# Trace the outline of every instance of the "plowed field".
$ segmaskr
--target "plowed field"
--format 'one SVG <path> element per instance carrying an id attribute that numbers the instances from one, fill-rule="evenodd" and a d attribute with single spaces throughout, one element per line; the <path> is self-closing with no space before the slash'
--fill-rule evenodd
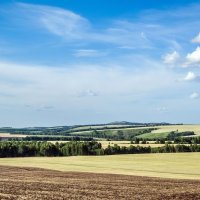
<path id="1" fill-rule="evenodd" d="M 24 168 L 14 167 L 0 166 L 0 200 L 19 200 L 23 199 L 36 200 L 63 200 L 68 199 L 72 200 L 77 199 L 85 200 L 94 199 L 118 200 L 125 199 L 135 199 L 156 200 L 160 199 L 164 200 L 175 199 L 187 200 L 190 199 L 195 200 L 200 199 L 200 181 L 153 178 L 134 176 L 103 174 L 87 173 L 69 172 L 62 172 L 36 168 Z"/>

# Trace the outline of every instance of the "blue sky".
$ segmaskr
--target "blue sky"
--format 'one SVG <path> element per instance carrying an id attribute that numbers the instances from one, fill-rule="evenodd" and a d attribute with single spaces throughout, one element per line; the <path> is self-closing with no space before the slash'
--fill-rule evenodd
<path id="1" fill-rule="evenodd" d="M 127 0 L 122 1 L 116 0 L 87 0 L 83 1 L 59 0 L 55 1 L 45 0 L 36 1 L 30 0 L 19 1 L 11 0 L 1 0 L 0 7 L 0 126 L 22 127 L 27 126 L 46 126 L 80 124 L 97 123 L 103 123 L 122 120 L 143 122 L 199 123 L 200 101 L 200 1 L 183 0 L 179 1 L 137 0 L 133 1 Z"/>

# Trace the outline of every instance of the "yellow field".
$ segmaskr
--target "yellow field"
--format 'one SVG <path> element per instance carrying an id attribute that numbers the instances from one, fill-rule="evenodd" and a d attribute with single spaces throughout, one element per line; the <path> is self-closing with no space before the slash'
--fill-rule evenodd
<path id="1" fill-rule="evenodd" d="M 200 125 L 171 125 L 169 126 L 156 126 L 158 127 L 155 127 L 159 129 L 151 132 L 154 133 L 162 133 L 162 132 L 164 133 L 173 131 L 177 131 L 178 130 L 179 132 L 190 131 L 194 131 L 195 134 L 200 135 Z"/>
<path id="2" fill-rule="evenodd" d="M 0 133 L 0 137 L 4 137 L 9 138 L 16 137 L 14 138 L 18 137 L 22 137 L 20 138 L 25 137 L 26 137 L 26 135 L 18 134 L 2 133 Z"/>
<path id="3" fill-rule="evenodd" d="M 131 144 L 130 141 L 105 141 L 99 140 L 101 141 L 96 141 L 102 144 L 102 148 L 105 148 L 109 146 L 107 145 L 114 146 L 116 144 L 121 147 L 123 146 L 128 147 L 130 147 L 130 145 L 136 146 L 140 145 L 138 146 L 149 147 L 147 146 L 156 147 L 160 147 L 166 145 L 164 144 L 157 144 L 153 143 L 145 144 Z M 71 141 L 47 141 L 50 142 L 54 144 L 57 142 L 60 143 L 64 143 L 69 142 Z"/>
<path id="4" fill-rule="evenodd" d="M 200 153 L 176 153 L 172 154 L 144 154 L 126 155 L 104 156 L 87 156 L 65 157 L 45 157 L 23 158 L 0 158 L 0 165 L 17 166 L 36 167 L 56 170 L 65 171 L 85 172 L 106 173 L 120 174 L 135 175 L 143 176 L 160 177 L 170 178 L 191 179 L 200 179 Z"/>
<path id="5" fill-rule="evenodd" d="M 121 146 L 129 147 L 131 145 L 136 146 L 140 145 L 138 146 L 149 147 L 147 146 L 156 147 L 160 147 L 165 145 L 163 144 L 156 144 L 152 143 L 146 144 L 131 144 L 130 141 L 97 141 L 101 143 L 103 148 L 105 148 L 109 146 L 107 145 L 114 146 L 114 144 L 118 144 L 116 145 L 123 147 Z"/>

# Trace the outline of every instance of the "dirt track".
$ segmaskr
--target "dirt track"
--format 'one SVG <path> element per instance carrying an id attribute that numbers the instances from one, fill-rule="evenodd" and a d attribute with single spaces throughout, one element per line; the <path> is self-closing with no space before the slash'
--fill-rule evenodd
<path id="1" fill-rule="evenodd" d="M 167 200 L 171 199 L 192 200 L 200 199 L 200 181 L 182 180 L 176 180 L 153 178 L 131 176 L 103 174 L 81 173 L 71 173 L 31 168 L 4 167 L 0 166 L 0 200 L 17 200 L 22 199 L 47 200 L 56 199 L 54 200 L 75 199 L 79 199 L 83 200 L 87 199 L 115 199 L 119 200 L 124 199 L 143 199 L 147 200 L 151 199 L 154 200 L 158 199 Z"/>

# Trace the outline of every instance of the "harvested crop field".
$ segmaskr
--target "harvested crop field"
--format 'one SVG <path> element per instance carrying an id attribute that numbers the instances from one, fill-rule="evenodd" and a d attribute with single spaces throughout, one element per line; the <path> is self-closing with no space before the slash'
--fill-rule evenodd
<path id="1" fill-rule="evenodd" d="M 24 168 L 14 167 L 0 166 L 0 200 L 32 199 L 37 200 L 41 199 L 45 200 L 58 199 L 62 200 L 67 199 L 113 199 L 138 199 L 153 200 L 160 199 L 164 200 L 175 199 L 180 199 L 184 200 L 193 199 L 200 199 L 200 181 L 152 178 L 135 176 L 118 175 L 71 172 L 62 172 L 36 168 Z"/>

